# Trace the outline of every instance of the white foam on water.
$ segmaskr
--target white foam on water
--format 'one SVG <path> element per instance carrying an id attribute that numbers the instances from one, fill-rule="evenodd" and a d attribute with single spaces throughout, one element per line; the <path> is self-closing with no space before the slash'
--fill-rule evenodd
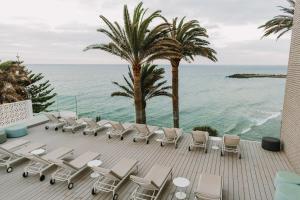
<path id="1" fill-rule="evenodd" d="M 242 130 L 241 134 L 244 134 L 250 131 L 251 129 L 252 131 L 252 128 L 260 126 L 266 123 L 270 120 L 278 117 L 281 115 L 281 112 L 272 112 L 271 115 L 263 119 L 259 120 L 258 119 L 254 120 L 257 122 L 253 125 L 252 125 L 249 127 L 243 130 Z"/>

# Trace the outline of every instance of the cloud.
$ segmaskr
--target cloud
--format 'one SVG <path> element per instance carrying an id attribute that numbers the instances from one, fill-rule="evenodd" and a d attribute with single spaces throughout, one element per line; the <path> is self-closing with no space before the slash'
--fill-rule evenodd
<path id="1" fill-rule="evenodd" d="M 2 10 L 0 14 L 0 59 L 14 59 L 18 52 L 27 63 L 125 63 L 120 59 L 101 51 L 82 51 L 87 45 L 107 41 L 105 37 L 95 30 L 103 25 L 99 18 L 100 13 L 112 20 L 122 21 L 123 4 L 127 4 L 131 11 L 139 1 L 133 0 L 121 0 L 117 1 L 105 0 L 47 0 L 43 1 L 35 0 L 20 1 L 16 0 L 2 2 Z M 250 1 L 246 0 L 174 0 L 170 2 L 158 0 L 145 0 L 144 5 L 149 8 L 149 12 L 159 9 L 169 19 L 177 16 L 181 17 L 185 16 L 189 19 L 197 19 L 208 31 L 212 45 L 218 52 L 219 64 L 245 63 L 268 64 L 287 64 L 289 45 L 289 35 L 278 41 L 271 39 L 260 40 L 262 33 L 257 27 L 272 17 L 279 14 L 277 5 L 288 5 L 282 0 L 267 1 L 255 0 Z M 195 62 L 204 63 L 211 63 L 199 57 Z"/>

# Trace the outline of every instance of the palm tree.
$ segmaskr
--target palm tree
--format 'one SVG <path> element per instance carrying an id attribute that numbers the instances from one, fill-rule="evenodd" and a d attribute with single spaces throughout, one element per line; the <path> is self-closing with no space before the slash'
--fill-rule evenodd
<path id="1" fill-rule="evenodd" d="M 173 112 L 173 117 L 174 127 L 179 128 L 179 96 L 178 80 L 179 66 L 182 59 L 190 62 L 194 60 L 194 56 L 200 56 L 205 57 L 213 61 L 217 61 L 216 55 L 216 51 L 209 47 L 209 42 L 204 38 L 208 38 L 206 29 L 200 26 L 198 20 L 193 20 L 185 22 L 183 17 L 178 24 L 178 18 L 174 18 L 170 27 L 169 37 L 174 40 L 178 41 L 177 49 L 180 53 L 180 57 L 170 57 L 169 59 L 171 63 L 172 69 L 172 90 Z"/>
<path id="2" fill-rule="evenodd" d="M 96 44 L 88 46 L 85 50 L 92 49 L 98 49 L 102 50 L 126 60 L 131 66 L 133 73 L 134 84 L 133 85 L 136 120 L 137 123 L 144 123 L 142 108 L 141 77 L 140 73 L 141 71 L 141 66 L 145 63 L 158 59 L 162 59 L 179 55 L 173 50 L 176 44 L 169 39 L 165 37 L 169 28 L 169 24 L 165 22 L 153 27 L 150 27 L 154 19 L 161 18 L 160 11 L 156 11 L 147 16 L 147 10 L 142 7 L 143 3 L 139 3 L 135 9 L 131 19 L 127 6 L 125 4 L 123 13 L 124 17 L 124 28 L 117 22 L 111 22 L 103 16 L 99 16 L 107 26 L 107 29 L 103 28 L 98 29 L 98 31 L 106 35 L 110 40 L 110 42 L 106 44 Z"/>
<path id="3" fill-rule="evenodd" d="M 143 117 L 146 124 L 146 102 L 151 99 L 158 96 L 165 96 L 172 97 L 172 94 L 167 91 L 172 88 L 170 87 L 172 86 L 165 86 L 167 81 L 166 80 L 162 80 L 164 77 L 165 70 L 162 68 L 157 68 L 157 65 L 147 63 L 142 66 L 141 73 L 141 79 L 142 107 Z M 130 98 L 134 99 L 134 90 L 133 86 L 134 84 L 134 80 L 132 72 L 128 66 L 129 73 L 128 71 L 128 78 L 124 76 L 123 77 L 126 83 L 125 85 L 122 85 L 117 82 L 113 82 L 114 85 L 118 86 L 121 90 L 121 91 L 114 92 L 110 95 L 113 96 L 121 96 Z"/>
<path id="4" fill-rule="evenodd" d="M 278 40 L 281 36 L 290 31 L 293 25 L 293 18 L 295 6 L 295 1 L 293 0 L 287 0 L 290 5 L 290 7 L 288 8 L 281 6 L 279 6 L 280 9 L 284 14 L 276 16 L 272 19 L 268 21 L 263 25 L 258 28 L 264 28 L 264 33 L 263 37 L 266 37 L 272 34 L 278 34 L 277 38 Z"/>

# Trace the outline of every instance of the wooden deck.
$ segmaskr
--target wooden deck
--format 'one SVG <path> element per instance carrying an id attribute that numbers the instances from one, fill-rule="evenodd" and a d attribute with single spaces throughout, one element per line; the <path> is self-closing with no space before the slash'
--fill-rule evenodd
<path id="1" fill-rule="evenodd" d="M 274 153 L 265 151 L 260 148 L 260 143 L 247 141 L 242 141 L 242 160 L 237 159 L 235 155 L 227 155 L 220 158 L 220 152 L 210 148 L 207 154 L 200 150 L 196 150 L 189 152 L 187 148 L 191 138 L 186 133 L 179 143 L 178 149 L 174 149 L 174 145 L 168 145 L 162 148 L 156 140 L 158 136 L 154 136 L 148 145 L 143 142 L 132 143 L 132 134 L 128 134 L 122 142 L 119 138 L 112 139 L 108 139 L 104 132 L 100 133 L 97 137 L 91 136 L 84 136 L 79 132 L 75 134 L 50 131 L 45 131 L 43 124 L 29 129 L 29 135 L 25 138 L 35 142 L 41 142 L 47 144 L 49 150 L 62 146 L 70 147 L 75 149 L 75 156 L 86 151 L 96 151 L 102 154 L 101 159 L 103 163 L 102 167 L 111 167 L 119 160 L 124 157 L 134 158 L 139 161 L 139 175 L 142 176 L 156 163 L 167 166 L 172 166 L 174 177 L 180 176 L 188 178 L 191 182 L 187 190 L 190 194 L 197 185 L 199 176 L 202 172 L 222 175 L 224 178 L 223 200 L 246 200 L 250 199 L 255 200 L 269 200 L 273 199 L 274 191 L 273 178 L 278 170 L 293 170 L 284 153 Z M 4 169 L 0 169 L 0 199 L 13 199 L 32 200 L 45 199 L 49 200 L 74 199 L 91 199 L 108 200 L 112 199 L 111 194 L 103 193 L 99 193 L 95 196 L 91 196 L 91 189 L 95 179 L 90 178 L 90 170 L 84 171 L 81 176 L 74 180 L 74 188 L 68 191 L 66 183 L 59 182 L 54 185 L 49 185 L 49 175 L 54 169 L 49 171 L 44 182 L 40 182 L 37 176 L 31 176 L 27 178 L 22 178 L 22 171 L 27 162 L 23 162 L 16 165 L 13 172 L 8 175 Z M 128 199 L 135 186 L 129 179 L 120 188 L 118 192 L 120 200 Z M 169 180 L 159 199 L 167 200 L 175 199 L 174 194 L 175 188 Z M 192 194 L 189 199 L 194 199 Z"/>

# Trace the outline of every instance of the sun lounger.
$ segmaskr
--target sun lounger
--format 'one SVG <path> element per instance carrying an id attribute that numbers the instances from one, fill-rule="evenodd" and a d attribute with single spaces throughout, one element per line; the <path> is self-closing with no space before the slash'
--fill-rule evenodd
<path id="1" fill-rule="evenodd" d="M 94 195 L 98 192 L 102 191 L 103 192 L 112 192 L 113 200 L 118 199 L 118 195 L 116 191 L 119 187 L 133 172 L 138 171 L 138 161 L 131 159 L 124 158 L 118 162 L 115 166 L 110 169 L 107 169 L 99 167 L 92 167 L 95 172 L 100 174 L 100 176 L 94 184 L 93 186 L 92 193 Z"/>
<path id="2" fill-rule="evenodd" d="M 97 136 L 97 134 L 102 128 L 106 128 L 105 127 L 104 125 L 108 123 L 105 121 L 103 122 L 101 121 L 98 123 L 92 119 L 85 119 L 86 124 L 87 122 L 85 129 L 83 131 L 83 135 L 86 135 L 92 133 L 90 134 L 94 134 L 94 136 Z"/>
<path id="3" fill-rule="evenodd" d="M 158 130 L 158 127 L 154 126 L 150 126 L 145 124 L 134 124 L 134 126 L 137 132 L 133 139 L 133 142 L 135 142 L 140 139 L 142 140 L 146 140 L 146 144 L 150 143 L 149 142 L 149 138 L 153 135 L 156 130 Z"/>
<path id="4" fill-rule="evenodd" d="M 190 151 L 195 147 L 199 147 L 204 149 L 205 153 L 207 153 L 207 150 L 209 138 L 209 134 L 208 132 L 200 131 L 192 131 L 192 143 L 189 145 L 188 150 Z"/>
<path id="5" fill-rule="evenodd" d="M 42 181 L 45 179 L 45 175 L 43 173 L 50 168 L 55 165 L 51 160 L 63 159 L 64 158 L 72 154 L 73 154 L 73 149 L 64 147 L 62 147 L 47 153 L 48 154 L 42 156 L 34 155 L 32 154 L 27 156 L 28 159 L 30 159 L 30 163 L 24 168 L 23 177 L 26 178 L 29 174 L 36 175 L 34 174 L 39 174 L 40 176 L 40 181 Z"/>
<path id="6" fill-rule="evenodd" d="M 121 141 L 122 140 L 124 139 L 124 135 L 130 131 L 132 127 L 132 125 L 128 124 L 124 124 L 124 125 L 119 122 L 109 122 L 109 125 L 110 123 L 112 127 L 111 128 L 107 133 L 109 139 L 110 139 L 114 136 L 120 137 Z"/>
<path id="7" fill-rule="evenodd" d="M 22 139 L 18 139 L 11 141 L 7 142 L 4 144 L 0 145 L 0 150 L 3 149 L 10 151 L 12 151 L 18 148 L 22 147 L 30 142 L 30 141 Z M 1 155 L 1 151 L 0 153 Z"/>
<path id="8" fill-rule="evenodd" d="M 68 185 L 68 189 L 72 189 L 74 185 L 75 184 L 71 182 L 73 178 L 77 176 L 79 174 L 84 170 L 88 168 L 87 163 L 100 157 L 100 153 L 90 152 L 86 152 L 73 160 L 69 162 L 67 162 L 63 160 L 51 160 L 54 164 L 58 166 L 58 168 L 51 176 L 50 184 L 53 185 L 57 181 L 67 181 Z"/>
<path id="9" fill-rule="evenodd" d="M 196 189 L 194 193 L 195 193 L 195 199 L 198 200 L 222 200 L 222 195 L 223 181 L 221 176 L 217 175 L 205 174 L 201 174 L 200 177 L 197 188 Z"/>
<path id="10" fill-rule="evenodd" d="M 49 121 L 47 125 L 45 127 L 46 130 L 50 129 L 54 129 L 56 131 L 60 128 L 64 126 L 66 123 L 66 122 L 58 118 L 53 114 L 46 114 L 47 118 L 48 116 Z"/>
<path id="11" fill-rule="evenodd" d="M 161 146 L 164 146 L 166 144 L 175 144 L 175 148 L 177 148 L 177 144 L 179 139 L 181 138 L 182 134 L 182 129 L 176 128 L 163 128 L 164 136 L 164 137 L 161 142 Z"/>
<path id="12" fill-rule="evenodd" d="M 131 180 L 138 185 L 131 195 L 131 199 L 134 200 L 150 200 L 148 199 L 154 200 L 158 199 L 159 196 L 167 181 L 169 177 L 172 179 L 172 168 L 158 165 L 154 165 L 147 174 L 144 178 L 142 178 L 135 176 L 130 176 Z"/>
<path id="13" fill-rule="evenodd" d="M 12 169 L 11 165 L 23 159 L 32 151 L 37 150 L 35 149 L 45 148 L 46 146 L 45 144 L 35 143 L 29 143 L 29 144 L 13 151 L 2 148 L 0 148 L 0 153 L 1 151 L 0 158 L 0 166 L 6 166 L 7 170 L 6 169 L 7 173 L 9 173 L 13 171 L 13 167 Z"/>
<path id="14" fill-rule="evenodd" d="M 221 155 L 222 157 L 225 153 L 226 152 L 236 153 L 239 159 L 241 159 L 240 142 L 240 137 L 236 135 L 229 135 L 225 134 L 223 137 L 222 144 Z"/>
<path id="15" fill-rule="evenodd" d="M 78 130 L 83 128 L 87 125 L 82 121 L 78 120 L 76 120 L 73 118 L 67 118 L 65 119 L 66 123 L 63 127 L 62 130 L 63 132 L 68 131 L 72 131 L 70 132 L 74 133 Z"/>

